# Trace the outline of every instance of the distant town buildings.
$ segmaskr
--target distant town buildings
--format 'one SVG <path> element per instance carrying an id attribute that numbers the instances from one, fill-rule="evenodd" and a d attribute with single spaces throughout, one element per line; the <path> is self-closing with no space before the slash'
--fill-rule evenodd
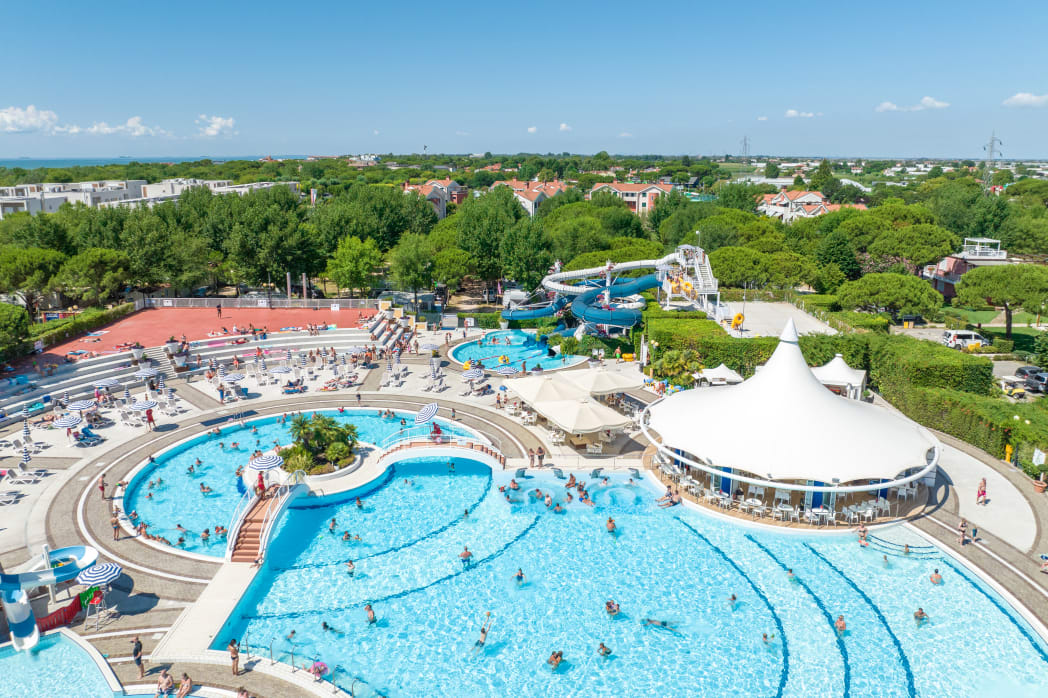
<path id="1" fill-rule="evenodd" d="M 1011 263 L 1007 251 L 1000 249 L 1000 240 L 985 238 L 964 238 L 961 252 L 947 256 L 934 265 L 929 265 L 924 268 L 922 275 L 929 280 L 933 287 L 948 299 L 956 296 L 955 285 L 964 273 L 980 266 L 998 265 Z"/>
<path id="2" fill-rule="evenodd" d="M 853 208 L 865 211 L 867 207 L 863 204 L 831 204 L 822 193 L 817 191 L 796 191 L 782 190 L 774 194 L 763 194 L 757 206 L 757 211 L 771 217 L 779 218 L 786 223 L 790 223 L 799 218 L 811 218 L 844 208 Z"/>
<path id="3" fill-rule="evenodd" d="M 464 202 L 468 189 L 449 177 L 441 180 L 428 180 L 425 184 L 442 189 L 445 193 L 448 201 L 457 205 Z"/>
<path id="4" fill-rule="evenodd" d="M 447 213 L 448 194 L 447 190 L 435 184 L 428 183 L 420 185 L 413 185 L 405 181 L 403 184 L 403 191 L 406 193 L 416 193 L 429 202 L 433 208 L 439 221 L 446 217 Z M 439 180 L 430 180 L 433 182 L 439 182 Z"/>
<path id="5" fill-rule="evenodd" d="M 0 219 L 15 213 L 25 212 L 32 215 L 55 212 L 64 204 L 82 204 L 93 207 L 139 206 L 144 205 L 151 206 L 163 201 L 177 199 L 182 192 L 192 187 L 206 187 L 216 194 L 236 193 L 242 195 L 250 191 L 278 186 L 288 186 L 293 192 L 298 190 L 298 182 L 264 182 L 236 185 L 229 180 L 203 180 L 178 178 L 149 184 L 144 180 L 113 180 L 71 183 L 45 183 L 0 187 Z"/>
<path id="6" fill-rule="evenodd" d="M 650 211 L 658 197 L 673 190 L 673 184 L 617 183 L 601 183 L 594 186 L 590 192 L 590 197 L 600 192 L 607 192 L 625 201 L 631 211 L 638 214 L 645 214 Z"/>

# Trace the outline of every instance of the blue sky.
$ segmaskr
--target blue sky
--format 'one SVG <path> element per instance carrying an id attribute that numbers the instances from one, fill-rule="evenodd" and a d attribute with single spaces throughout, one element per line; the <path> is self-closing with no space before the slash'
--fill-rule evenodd
<path id="1" fill-rule="evenodd" d="M 1048 5 L 1035 2 L 779 2 L 715 3 L 541 2 L 190 2 L 175 3 L 58 3 L 46 11 L 34 3 L 10 3 L 0 27 L 0 55 L 6 76 L 0 96 L 0 157 L 322 154 L 373 152 L 495 152 L 736 153 L 745 134 L 754 153 L 842 156 L 978 156 L 994 128 L 1003 142 L 1004 157 L 1048 157 Z"/>

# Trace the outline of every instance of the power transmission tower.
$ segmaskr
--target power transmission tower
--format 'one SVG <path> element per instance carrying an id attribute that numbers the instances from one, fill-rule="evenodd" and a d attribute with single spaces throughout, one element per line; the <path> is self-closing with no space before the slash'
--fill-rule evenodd
<path id="1" fill-rule="evenodd" d="M 987 145 L 982 147 L 987 153 L 987 158 L 985 164 L 984 190 L 988 190 L 992 185 L 992 178 L 996 160 L 1001 154 L 999 147 L 1004 144 L 996 137 L 994 130 Z"/>
<path id="2" fill-rule="evenodd" d="M 741 142 L 741 158 L 748 161 L 750 152 L 750 141 L 748 136 L 744 136 Z"/>

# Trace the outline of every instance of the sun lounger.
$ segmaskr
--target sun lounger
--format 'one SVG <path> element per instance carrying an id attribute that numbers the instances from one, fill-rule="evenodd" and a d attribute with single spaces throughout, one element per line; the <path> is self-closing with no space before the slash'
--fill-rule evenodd
<path id="1" fill-rule="evenodd" d="M 6 492 L 0 493 L 0 506 L 5 506 L 15 504 L 20 494 L 18 491 L 8 491 Z"/>
<path id="2" fill-rule="evenodd" d="M 586 445 L 586 450 L 587 454 L 592 454 L 599 455 L 603 453 L 603 443 L 590 443 Z"/>
<path id="3" fill-rule="evenodd" d="M 553 471 L 557 479 L 567 479 L 565 475 L 563 473 L 561 469 L 557 468 L 553 468 Z"/>
<path id="4" fill-rule="evenodd" d="M 40 471 L 28 472 L 17 468 L 13 470 L 14 475 L 9 475 L 8 480 L 9 484 L 18 485 L 36 484 L 41 480 L 43 475 L 38 472 Z"/>

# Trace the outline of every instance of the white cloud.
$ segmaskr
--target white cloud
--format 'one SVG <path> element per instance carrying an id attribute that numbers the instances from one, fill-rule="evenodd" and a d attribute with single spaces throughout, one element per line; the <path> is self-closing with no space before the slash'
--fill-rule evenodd
<path id="1" fill-rule="evenodd" d="M 46 110 L 38 110 L 33 104 L 23 108 L 12 106 L 0 110 L 0 132 L 15 133 L 34 132 L 41 131 L 48 132 L 54 130 L 57 125 L 58 117 L 54 111 Z"/>
<path id="2" fill-rule="evenodd" d="M 203 137 L 209 137 L 237 135 L 237 131 L 234 131 L 235 119 L 231 117 L 209 116 L 201 113 L 195 122 L 198 126 L 198 136 Z"/>
<path id="3" fill-rule="evenodd" d="M 527 132 L 531 134 L 533 134 L 537 132 L 537 127 L 535 126 L 531 126 L 527 128 Z"/>
<path id="4" fill-rule="evenodd" d="M 135 116 L 128 119 L 124 124 L 110 125 L 106 122 L 97 122 L 82 131 L 93 135 L 128 135 L 132 137 L 151 136 L 160 136 L 171 135 L 161 127 L 147 127 L 140 116 Z M 65 127 L 65 133 L 80 133 L 81 129 L 75 126 Z"/>
<path id="5" fill-rule="evenodd" d="M 767 121 L 769 117 L 765 116 L 758 116 L 757 119 L 757 121 Z"/>
<path id="6" fill-rule="evenodd" d="M 811 118 L 817 115 L 813 112 L 799 111 L 795 109 L 787 109 L 784 115 L 787 118 Z"/>
<path id="7" fill-rule="evenodd" d="M 624 131 L 618 134 L 618 138 L 633 138 L 633 134 L 629 132 Z"/>
<path id="8" fill-rule="evenodd" d="M 572 126 L 571 128 L 568 124 L 562 122 L 559 126 L 559 130 L 562 132 L 568 132 L 572 130 Z"/>
<path id="9" fill-rule="evenodd" d="M 381 132 L 377 129 L 374 129 L 373 131 L 373 135 L 378 136 L 380 133 Z"/>
<path id="10" fill-rule="evenodd" d="M 1041 107 L 1048 106 L 1048 94 L 1038 95 L 1028 92 L 1020 92 L 1004 100 L 1003 105 L 1010 107 Z M 3 123 L 2 115 L 0 115 L 0 123 Z"/>
<path id="11" fill-rule="evenodd" d="M 924 96 L 917 104 L 909 106 L 899 106 L 898 104 L 888 101 L 884 101 L 875 107 L 875 112 L 911 112 L 946 108 L 950 106 L 949 102 L 941 101 L 929 96 Z"/>

